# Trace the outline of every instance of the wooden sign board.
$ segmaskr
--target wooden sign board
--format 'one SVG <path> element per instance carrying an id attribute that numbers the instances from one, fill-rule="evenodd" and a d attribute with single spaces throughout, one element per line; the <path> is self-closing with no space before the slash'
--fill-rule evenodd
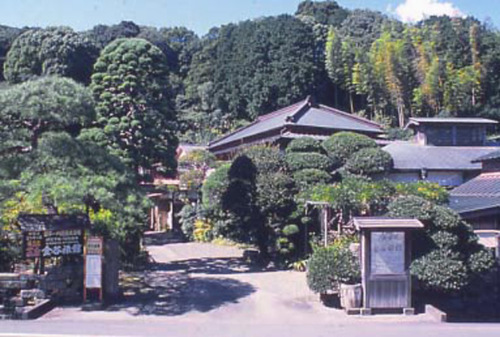
<path id="1" fill-rule="evenodd" d="M 103 251 L 103 241 L 101 237 L 90 237 L 87 239 L 86 246 L 86 255 L 102 255 Z"/>
<path id="2" fill-rule="evenodd" d="M 87 289 L 99 289 L 99 300 L 102 301 L 103 296 L 102 287 L 102 283 L 103 249 L 104 243 L 102 237 L 89 236 L 86 241 L 85 248 L 84 287 L 84 301 L 88 300 L 87 299 Z"/>
<path id="3" fill-rule="evenodd" d="M 405 232 L 371 232 L 371 275 L 384 275 L 405 274 Z"/>
<path id="4" fill-rule="evenodd" d="M 77 229 L 71 229 L 69 230 L 55 230 L 33 231 L 27 231 L 23 233 L 23 250 L 25 258 L 49 258 L 54 257 L 82 255 L 83 253 L 83 230 Z"/>
<path id="5" fill-rule="evenodd" d="M 87 255 L 85 260 L 86 266 L 85 287 L 89 289 L 100 289 L 102 286 L 102 257 L 99 255 Z"/>
<path id="6" fill-rule="evenodd" d="M 43 244 L 43 231 L 31 231 L 23 234 L 23 247 L 24 257 L 28 259 L 35 258 L 39 258 L 41 255 L 41 251 Z"/>
<path id="7" fill-rule="evenodd" d="M 411 278 L 409 270 L 411 259 L 411 248 L 410 231 L 423 228 L 423 224 L 415 219 L 396 219 L 376 217 L 358 217 L 353 219 L 354 225 L 361 234 L 361 263 L 362 269 L 363 303 L 362 314 L 371 314 L 372 309 L 393 309 L 401 310 L 406 314 L 413 314 L 414 310 L 411 306 Z"/>

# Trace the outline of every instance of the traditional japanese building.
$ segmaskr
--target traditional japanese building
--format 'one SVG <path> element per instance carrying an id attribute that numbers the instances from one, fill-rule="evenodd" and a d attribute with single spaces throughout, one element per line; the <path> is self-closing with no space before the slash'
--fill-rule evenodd
<path id="1" fill-rule="evenodd" d="M 414 138 L 406 142 L 394 142 L 382 148 L 392 156 L 394 163 L 393 170 L 390 175 L 390 179 L 399 182 L 411 182 L 421 180 L 425 180 L 438 183 L 443 186 L 452 188 L 458 186 L 480 174 L 482 167 L 481 162 L 474 161 L 477 157 L 486 155 L 498 149 L 494 144 L 489 144 L 486 137 L 488 129 L 496 125 L 497 121 L 481 118 L 411 118 L 406 128 L 414 131 Z"/>
<path id="2" fill-rule="evenodd" d="M 450 207 L 454 209 L 476 229 L 487 229 L 500 230 L 500 150 L 488 154 L 480 157 L 473 161 L 476 163 L 482 163 L 483 168 L 480 175 L 460 186 L 454 189 L 450 193 Z"/>
<path id="3" fill-rule="evenodd" d="M 339 131 L 354 131 L 375 138 L 383 133 L 382 128 L 379 124 L 358 116 L 353 115 L 315 102 L 309 97 L 302 101 L 268 114 L 261 116 L 251 123 L 210 143 L 208 149 L 220 159 L 230 158 L 235 153 L 243 147 L 258 144 L 276 144 L 283 148 L 294 138 L 311 137 L 322 140 Z"/>

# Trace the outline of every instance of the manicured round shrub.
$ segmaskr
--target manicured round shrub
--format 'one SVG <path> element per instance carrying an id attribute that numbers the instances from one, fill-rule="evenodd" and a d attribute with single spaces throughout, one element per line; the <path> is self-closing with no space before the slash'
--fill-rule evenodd
<path id="1" fill-rule="evenodd" d="M 459 243 L 459 238 L 455 235 L 449 232 L 441 231 L 439 231 L 431 235 L 431 239 L 436 246 L 443 249 L 451 249 L 456 247 Z"/>
<path id="2" fill-rule="evenodd" d="M 483 274 L 491 269 L 495 264 L 493 256 L 477 242 L 477 237 L 473 232 L 471 227 L 461 219 L 454 211 L 443 206 L 436 205 L 422 198 L 414 196 L 404 196 L 396 199 L 388 206 L 389 216 L 396 217 L 423 219 L 425 227 L 423 231 L 413 234 L 413 256 L 417 258 L 411 263 L 411 272 L 422 284 L 424 288 L 443 293 L 456 292 L 461 290 L 474 280 L 480 279 Z"/>
<path id="3" fill-rule="evenodd" d="M 314 169 L 306 169 L 295 172 L 293 175 L 294 180 L 299 186 L 304 187 L 319 184 L 325 184 L 331 181 L 331 175 L 327 172 L 322 170 Z"/>
<path id="4" fill-rule="evenodd" d="M 287 164 L 289 169 L 293 172 L 306 169 L 315 169 L 327 171 L 330 171 L 332 167 L 332 163 L 330 159 L 325 155 L 314 153 L 290 153 L 285 156 L 285 160 Z"/>
<path id="5" fill-rule="evenodd" d="M 387 214 L 391 217 L 398 218 L 414 218 L 418 219 L 422 221 L 427 221 L 431 220 L 434 215 L 434 207 L 432 203 L 420 197 L 414 196 L 401 196 L 392 201 L 388 206 L 389 213 Z"/>
<path id="6" fill-rule="evenodd" d="M 304 137 L 302 138 L 298 138 L 291 141 L 288 145 L 286 149 L 286 153 L 290 153 L 309 152 L 323 153 L 324 151 L 321 145 L 320 141 L 310 137 Z"/>
<path id="7" fill-rule="evenodd" d="M 364 148 L 352 154 L 350 158 L 346 162 L 344 168 L 349 172 L 354 174 L 363 175 L 369 175 L 383 173 L 388 171 L 392 168 L 393 162 L 392 158 L 390 154 L 378 148 Z"/>
<path id="8" fill-rule="evenodd" d="M 440 230 L 451 230 L 458 227 L 461 223 L 461 219 L 460 215 L 453 210 L 447 207 L 443 206 L 435 206 L 434 211 L 434 219 L 433 223 L 436 228 Z"/>
<path id="9" fill-rule="evenodd" d="M 264 145 L 256 145 L 243 149 L 242 154 L 249 158 L 256 167 L 259 174 L 264 174 L 270 172 L 275 172 L 280 171 L 285 167 L 283 156 L 278 147 L 274 146 Z"/>
<path id="10" fill-rule="evenodd" d="M 482 247 L 478 247 L 477 251 L 469 256 L 468 263 L 469 268 L 473 273 L 480 274 L 492 270 L 496 264 L 495 258 L 492 252 L 487 250 Z"/>
<path id="11" fill-rule="evenodd" d="M 335 167 L 340 167 L 344 165 L 351 156 L 351 155 L 360 150 L 366 148 L 376 148 L 377 146 L 375 141 L 367 136 L 352 132 L 340 132 L 333 135 L 323 142 L 322 145 L 328 155 L 332 160 Z"/>
<path id="12" fill-rule="evenodd" d="M 459 255 L 453 251 L 448 249 L 431 250 L 429 253 L 415 260 L 411 265 L 411 273 L 420 281 L 425 288 L 445 292 L 451 292 L 460 290 L 467 284 L 468 278 L 467 267 L 464 262 L 460 259 Z"/>

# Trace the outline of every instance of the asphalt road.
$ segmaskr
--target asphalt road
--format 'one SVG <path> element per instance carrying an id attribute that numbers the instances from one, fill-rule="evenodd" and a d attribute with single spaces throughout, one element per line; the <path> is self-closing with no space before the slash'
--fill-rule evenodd
<path id="1" fill-rule="evenodd" d="M 15 336 L 61 337 L 66 336 L 202 336 L 233 337 L 256 336 L 263 337 L 284 335 L 288 337 L 301 336 L 398 336 L 451 336 L 455 337 L 488 336 L 500 336 L 500 324 L 440 324 L 427 315 L 410 316 L 390 315 L 364 317 L 346 316 L 343 311 L 323 306 L 316 295 L 310 292 L 305 281 L 305 274 L 297 272 L 253 269 L 242 261 L 242 251 L 232 247 L 222 247 L 209 244 L 187 243 L 164 244 L 161 240 L 153 240 L 148 248 L 155 261 L 146 271 L 126 274 L 123 279 L 124 298 L 121 302 L 102 311 L 83 312 L 79 307 L 57 308 L 36 321 L 0 321 L 0 337 Z"/>

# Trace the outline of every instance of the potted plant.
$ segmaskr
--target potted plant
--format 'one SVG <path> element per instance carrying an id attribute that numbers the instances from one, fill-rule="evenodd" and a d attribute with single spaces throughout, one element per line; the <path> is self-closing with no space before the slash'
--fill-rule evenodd
<path id="1" fill-rule="evenodd" d="M 360 308 L 362 300 L 362 293 L 361 276 L 359 260 L 346 246 L 338 250 L 336 258 L 337 260 L 337 265 L 335 277 L 338 283 L 340 284 L 339 289 L 341 305 L 344 309 Z"/>

